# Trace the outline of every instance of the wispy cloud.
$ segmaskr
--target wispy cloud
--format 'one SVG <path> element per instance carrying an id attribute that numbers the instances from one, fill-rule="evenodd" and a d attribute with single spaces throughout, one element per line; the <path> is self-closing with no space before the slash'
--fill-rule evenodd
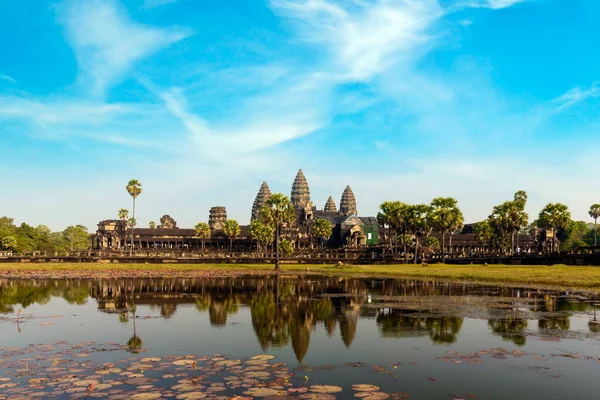
<path id="1" fill-rule="evenodd" d="M 600 97 L 600 82 L 594 82 L 590 88 L 584 88 L 576 87 L 568 91 L 557 98 L 553 101 L 557 104 L 556 111 L 561 111 L 570 107 L 576 104 L 592 98 Z"/>
<path id="2" fill-rule="evenodd" d="M 123 9 L 116 1 L 104 0 L 77 1 L 73 0 L 65 3 L 59 8 L 59 17 L 66 30 L 66 36 L 74 48 L 80 69 L 80 79 L 84 89 L 96 96 L 103 95 L 108 86 L 118 83 L 135 63 L 160 49 L 168 46 L 190 35 L 190 30 L 178 28 L 159 28 L 145 26 L 131 21 Z"/>
<path id="3" fill-rule="evenodd" d="M 16 83 L 16 80 L 9 76 L 8 75 L 0 74 L 0 80 L 4 80 L 12 83 Z"/>
<path id="4" fill-rule="evenodd" d="M 310 42 L 325 45 L 330 53 L 330 64 L 342 80 L 364 80 L 387 69 L 396 61 L 410 59 L 409 54 L 414 49 L 427 43 L 431 37 L 428 31 L 432 24 L 442 15 L 443 11 L 436 0 L 399 0 L 395 1 L 383 0 L 372 0 L 345 2 L 338 2 L 323 0 L 271 0 L 272 6 L 279 14 L 297 22 L 297 28 L 302 38 Z"/>
<path id="5" fill-rule="evenodd" d="M 466 3 L 468 7 L 481 8 L 489 8 L 497 10 L 511 7 L 517 4 L 527 2 L 532 0 L 477 0 L 470 3 Z"/>

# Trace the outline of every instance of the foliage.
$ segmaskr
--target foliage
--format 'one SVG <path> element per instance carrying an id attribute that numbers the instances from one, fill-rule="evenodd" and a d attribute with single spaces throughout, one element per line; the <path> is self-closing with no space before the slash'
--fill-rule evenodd
<path id="1" fill-rule="evenodd" d="M 280 242 L 281 231 L 283 227 L 287 227 L 292 225 L 296 219 L 295 211 L 288 197 L 280 193 L 276 193 L 269 198 L 259 212 L 259 220 L 264 224 L 269 226 L 273 229 L 275 237 L 276 257 L 276 269 L 280 268 L 279 258 Z"/>
<path id="2" fill-rule="evenodd" d="M 232 239 L 240 235 L 240 228 L 238 222 L 234 220 L 226 220 L 224 224 L 224 232 L 227 237 L 229 237 L 230 241 L 230 252 L 232 249 Z"/>
<path id="3" fill-rule="evenodd" d="M 429 236 L 431 237 L 427 237 L 425 241 L 425 246 L 433 250 L 439 250 L 440 248 L 440 244 L 439 239 L 438 239 L 435 237 Z"/>
<path id="4" fill-rule="evenodd" d="M 294 251 L 292 243 L 288 240 L 285 239 L 281 241 L 280 245 L 280 249 L 282 253 L 285 257 L 289 257 L 292 255 Z"/>
<path id="5" fill-rule="evenodd" d="M 62 236 L 64 240 L 67 244 L 70 251 L 84 251 L 89 248 L 90 242 L 88 236 L 87 228 L 81 225 L 77 225 L 75 226 L 71 225 L 62 232 Z"/>
<path id="6" fill-rule="evenodd" d="M 595 247 L 597 244 L 597 221 L 600 216 L 600 204 L 594 204 L 590 206 L 590 209 L 588 213 L 589 213 L 590 217 L 594 219 L 594 239 L 593 243 Z"/>
<path id="7" fill-rule="evenodd" d="M 156 223 L 154 221 L 150 221 L 149 224 L 149 228 L 151 229 L 155 229 L 156 227 Z"/>
<path id="8" fill-rule="evenodd" d="M 126 209 L 122 208 L 118 210 L 118 217 L 119 219 L 124 221 L 128 220 L 129 216 L 129 211 Z"/>
<path id="9" fill-rule="evenodd" d="M 474 224 L 473 228 L 473 232 L 477 237 L 478 240 L 482 246 L 490 246 L 494 233 L 489 221 L 481 221 Z"/>
<path id="10" fill-rule="evenodd" d="M 136 226 L 137 226 L 137 222 L 135 218 L 129 218 L 127 222 L 128 227 L 133 228 Z"/>
<path id="11" fill-rule="evenodd" d="M 264 224 L 258 220 L 252 220 L 250 227 L 250 233 L 251 237 L 257 241 L 259 246 L 262 246 L 264 249 L 273 242 L 274 238 L 274 232 L 272 227 Z"/>
<path id="12" fill-rule="evenodd" d="M 571 221 L 571 214 L 566 205 L 558 203 L 548 203 L 539 214 L 538 223 L 541 228 L 551 229 L 553 234 L 552 250 L 559 250 L 555 247 L 557 239 L 557 229 L 561 228 L 565 229 Z"/>
<path id="13" fill-rule="evenodd" d="M 330 223 L 327 219 L 323 218 L 318 218 L 315 222 L 312 227 L 312 235 L 316 238 L 322 241 L 326 241 L 331 237 L 332 233 L 332 228 Z"/>
<path id="14" fill-rule="evenodd" d="M 136 198 L 142 193 L 142 185 L 137 179 L 131 179 L 126 186 L 126 190 L 132 198 L 133 202 L 132 216 L 131 220 L 133 223 L 129 225 L 131 228 L 131 236 L 130 257 L 133 253 L 134 241 L 135 213 Z"/>
<path id="15" fill-rule="evenodd" d="M 431 205 L 431 211 L 429 214 L 430 223 L 432 228 L 437 231 L 442 233 L 442 259 L 445 255 L 445 233 L 455 231 L 461 229 L 464 224 L 464 218 L 461 210 L 459 209 L 457 200 L 451 197 L 439 197 L 432 200 Z"/>
<path id="16" fill-rule="evenodd" d="M 400 234 L 405 235 L 407 232 L 408 217 L 409 217 L 408 211 L 409 205 L 399 201 L 385 201 L 380 206 L 380 211 L 377 216 L 378 223 L 383 226 L 388 225 L 390 232 L 390 247 L 392 248 L 392 252 L 396 253 L 396 249 L 398 240 Z M 392 244 L 391 231 L 395 234 L 396 245 Z M 406 256 L 406 242 L 404 242 L 404 252 Z"/>
<path id="17" fill-rule="evenodd" d="M 12 236 L 6 236 L 2 238 L 1 243 L 2 248 L 9 251 L 14 250 L 17 248 L 17 240 Z"/>
<path id="18" fill-rule="evenodd" d="M 194 228 L 196 237 L 200 238 L 202 243 L 202 251 L 204 251 L 204 241 L 209 238 L 210 238 L 211 234 L 210 225 L 204 222 L 199 222 Z"/>

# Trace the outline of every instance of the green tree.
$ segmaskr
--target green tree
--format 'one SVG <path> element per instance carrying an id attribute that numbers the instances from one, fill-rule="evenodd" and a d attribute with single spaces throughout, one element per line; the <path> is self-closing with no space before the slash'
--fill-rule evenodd
<path id="1" fill-rule="evenodd" d="M 482 247 L 489 247 L 493 236 L 493 230 L 490 225 L 489 221 L 481 221 L 473 224 L 473 232 L 476 236 Z"/>
<path id="2" fill-rule="evenodd" d="M 430 223 L 433 229 L 436 230 L 442 234 L 442 258 L 445 263 L 445 233 L 448 232 L 457 230 L 462 228 L 464 224 L 464 218 L 462 213 L 458 206 L 457 200 L 451 197 L 440 197 L 432 200 L 431 205 L 432 209 L 429 214 L 430 218 Z"/>
<path id="3" fill-rule="evenodd" d="M 276 254 L 276 264 L 275 269 L 280 270 L 280 239 L 282 228 L 293 224 L 296 219 L 295 211 L 288 197 L 279 193 L 275 193 L 265 203 L 265 205 L 261 208 L 259 213 L 261 222 L 266 225 L 270 226 L 274 230 Z"/>
<path id="4" fill-rule="evenodd" d="M 135 210 L 136 200 L 138 196 L 142 193 L 142 185 L 137 179 L 132 179 L 127 183 L 126 189 L 129 194 L 133 200 L 133 207 L 132 217 L 135 221 Z M 132 224 L 131 229 L 131 241 L 130 256 L 134 255 L 133 254 L 134 240 L 134 227 Z"/>
<path id="5" fill-rule="evenodd" d="M 419 243 L 419 238 L 428 235 L 431 228 L 429 214 L 431 211 L 431 206 L 426 204 L 410 205 L 407 210 L 408 217 L 407 224 L 407 231 L 415 235 L 414 263 L 417 263 Z"/>
<path id="6" fill-rule="evenodd" d="M 267 246 L 273 242 L 274 238 L 274 233 L 273 229 L 269 226 L 264 224 L 258 220 L 252 220 L 250 227 L 250 233 L 251 237 L 257 241 L 257 250 L 262 246 L 265 251 Z"/>
<path id="7" fill-rule="evenodd" d="M 149 228 L 151 229 L 155 229 L 156 227 L 156 223 L 154 221 L 150 221 L 149 224 Z"/>
<path id="8" fill-rule="evenodd" d="M 281 241 L 280 245 L 282 254 L 286 257 L 290 257 L 293 253 L 294 250 L 291 241 L 285 239 Z"/>
<path id="9" fill-rule="evenodd" d="M 538 223 L 541 228 L 551 229 L 553 238 L 551 251 L 560 250 L 559 246 L 556 250 L 555 247 L 557 240 L 557 229 L 561 228 L 565 229 L 571 221 L 571 214 L 566 205 L 558 203 L 548 203 L 539 214 Z"/>
<path id="10" fill-rule="evenodd" d="M 65 229 L 62 233 L 63 238 L 69 246 L 70 251 L 84 251 L 88 249 L 90 242 L 89 243 L 87 228 L 81 225 L 77 225 L 75 226 L 71 225 Z"/>
<path id="11" fill-rule="evenodd" d="M 589 214 L 592 219 L 594 219 L 594 246 L 597 246 L 597 220 L 600 216 L 600 204 L 592 204 L 594 205 L 590 206 Z"/>
<path id="12" fill-rule="evenodd" d="M 383 226 L 387 225 L 389 229 L 390 247 L 393 254 L 397 254 L 397 248 L 399 234 L 406 235 L 407 231 L 408 216 L 408 205 L 399 201 L 386 201 L 380 205 L 380 211 L 377 216 L 379 224 Z M 407 256 L 406 241 L 403 241 L 404 246 L 405 263 L 407 260 Z M 392 244 L 392 232 L 394 232 L 394 236 L 395 244 Z"/>
<path id="13" fill-rule="evenodd" d="M 563 242 L 563 250 L 576 250 L 582 248 L 587 247 L 586 240 L 590 232 L 594 232 L 589 227 L 587 223 L 583 221 L 571 221 L 567 227 L 567 228 L 558 230 L 558 236 L 560 241 Z"/>
<path id="14" fill-rule="evenodd" d="M 2 238 L 1 242 L 2 248 L 9 251 L 13 251 L 16 250 L 17 246 L 17 241 L 14 236 L 6 236 Z"/>
<path id="15" fill-rule="evenodd" d="M 233 239 L 240 235 L 240 228 L 238 222 L 234 220 L 227 220 L 224 224 L 224 231 L 225 235 L 229 238 L 229 251 L 232 251 L 232 243 Z"/>
<path id="16" fill-rule="evenodd" d="M 439 240 L 435 237 L 429 236 L 431 237 L 427 237 L 425 241 L 425 246 L 435 251 L 439 250 L 440 249 L 440 245 Z"/>
<path id="17" fill-rule="evenodd" d="M 321 249 L 323 249 L 324 242 L 330 238 L 332 234 L 332 228 L 330 223 L 327 219 L 323 218 L 318 218 L 315 222 L 312 227 L 312 233 L 314 237 L 318 239 L 321 245 Z"/>
<path id="18" fill-rule="evenodd" d="M 118 217 L 120 220 L 127 221 L 129 218 L 129 211 L 126 209 L 122 208 L 118 210 Z"/>
<path id="19" fill-rule="evenodd" d="M 201 242 L 202 249 L 202 253 L 204 253 L 205 244 L 205 240 L 209 238 L 211 234 L 210 227 L 207 223 L 203 222 L 199 222 L 201 223 L 196 224 L 195 228 L 194 228 L 196 236 L 196 237 L 200 238 Z"/>
<path id="20" fill-rule="evenodd" d="M 35 228 L 37 232 L 38 240 L 38 251 L 50 251 L 54 250 L 51 237 L 52 233 L 49 227 L 45 225 L 40 225 Z"/>

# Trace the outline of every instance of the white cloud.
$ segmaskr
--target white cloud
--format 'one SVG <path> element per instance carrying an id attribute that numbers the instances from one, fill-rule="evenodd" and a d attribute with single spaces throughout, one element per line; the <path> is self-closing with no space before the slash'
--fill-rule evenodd
<path id="1" fill-rule="evenodd" d="M 80 69 L 80 79 L 85 89 L 97 96 L 102 95 L 109 86 L 118 83 L 135 63 L 160 49 L 168 46 L 189 36 L 190 32 L 183 29 L 171 29 L 148 27 L 131 21 L 116 1 L 108 0 L 90 0 L 88 1 L 69 1 L 60 7 L 59 12 L 60 19 L 66 30 L 66 36 L 74 48 Z"/>
<path id="2" fill-rule="evenodd" d="M 4 80 L 8 81 L 12 83 L 16 83 L 16 80 L 11 77 L 7 75 L 0 74 L 0 80 Z"/>
<path id="3" fill-rule="evenodd" d="M 433 22 L 443 15 L 443 11 L 436 0 L 372 0 L 345 2 L 322 0 L 271 0 L 271 4 L 278 13 L 296 22 L 301 37 L 307 41 L 325 45 L 330 53 L 329 63 L 335 66 L 334 72 L 341 80 L 365 80 L 387 69 L 395 62 L 402 60 L 411 60 L 411 52 L 431 39 L 429 31 Z"/>
<path id="4" fill-rule="evenodd" d="M 485 0 L 483 5 L 493 9 L 500 9 L 507 8 L 519 3 L 522 3 L 529 0 Z"/>
<path id="5" fill-rule="evenodd" d="M 557 98 L 554 101 L 557 105 L 556 111 L 561 111 L 583 101 L 600 96 L 600 82 L 594 82 L 591 87 L 583 89 L 579 87 L 576 87 L 568 91 Z"/>

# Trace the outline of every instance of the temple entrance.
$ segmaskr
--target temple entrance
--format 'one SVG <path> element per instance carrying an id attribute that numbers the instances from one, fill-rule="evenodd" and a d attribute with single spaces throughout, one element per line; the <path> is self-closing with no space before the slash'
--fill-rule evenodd
<path id="1" fill-rule="evenodd" d="M 347 244 L 351 247 L 359 247 L 367 245 L 367 236 L 365 235 L 363 227 L 358 225 L 355 225 L 349 230 L 347 238 Z"/>

